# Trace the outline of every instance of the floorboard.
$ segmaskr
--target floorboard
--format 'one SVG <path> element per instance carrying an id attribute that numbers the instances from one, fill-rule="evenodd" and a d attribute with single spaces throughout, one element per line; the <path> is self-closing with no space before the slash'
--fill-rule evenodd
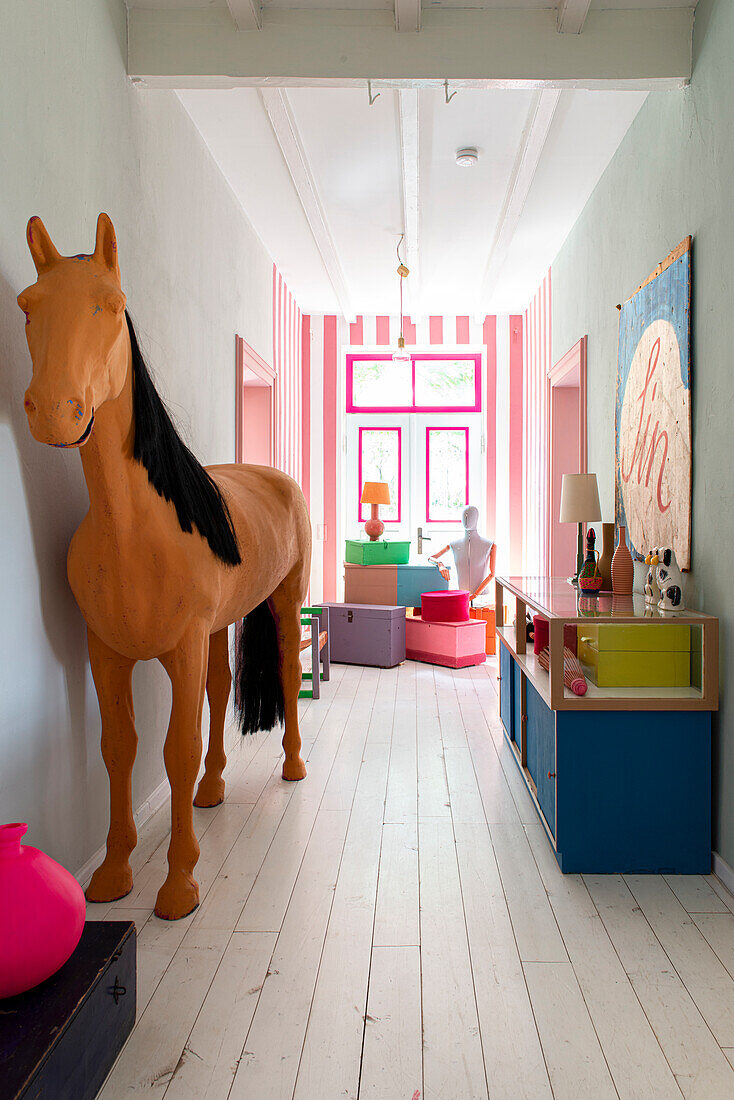
<path id="1" fill-rule="evenodd" d="M 180 1100 L 534 1100 L 732 1100 L 734 1086 L 734 900 L 714 876 L 562 876 L 499 723 L 495 657 L 479 667 L 453 670 L 410 662 L 389 670 L 336 665 L 320 699 L 299 705 L 307 778 L 297 785 L 282 781 L 281 729 L 236 741 L 227 766 L 225 803 L 194 814 L 201 852 L 195 873 L 200 885 L 201 906 L 182 922 L 161 922 L 151 911 L 167 870 L 168 809 L 164 806 L 144 825 L 131 860 L 135 877 L 132 894 L 109 905 L 88 905 L 88 919 L 134 919 L 138 934 L 138 1015 L 136 1027 L 103 1088 L 103 1100 L 134 1095 Z"/>

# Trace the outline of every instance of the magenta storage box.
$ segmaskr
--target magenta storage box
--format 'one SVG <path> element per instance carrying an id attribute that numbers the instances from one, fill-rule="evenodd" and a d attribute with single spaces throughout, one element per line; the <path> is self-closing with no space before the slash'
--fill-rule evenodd
<path id="1" fill-rule="evenodd" d="M 338 603 L 321 604 L 329 609 L 330 661 L 335 662 L 380 667 L 393 667 L 406 659 L 405 606 Z"/>
<path id="2" fill-rule="evenodd" d="M 421 597 L 421 617 L 424 622 L 464 622 L 469 620 L 469 606 L 470 592 L 461 590 L 424 592 Z"/>
<path id="3" fill-rule="evenodd" d="M 472 619 L 465 622 L 442 623 L 426 622 L 419 616 L 408 616 L 406 620 L 406 658 L 414 660 L 456 668 L 482 664 L 486 659 L 485 647 L 486 637 L 485 621 Z"/>

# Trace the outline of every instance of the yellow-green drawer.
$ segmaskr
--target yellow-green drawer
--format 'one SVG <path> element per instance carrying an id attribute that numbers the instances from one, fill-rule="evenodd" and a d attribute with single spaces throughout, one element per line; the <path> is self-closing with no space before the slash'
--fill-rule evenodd
<path id="1" fill-rule="evenodd" d="M 579 645 L 585 639 L 601 653 L 607 651 L 623 651 L 668 653 L 672 652 L 689 653 L 691 645 L 690 638 L 690 626 L 679 624 L 664 624 L 651 622 L 642 624 L 599 624 L 585 623 L 578 626 L 578 635 Z"/>
<path id="2" fill-rule="evenodd" d="M 590 679 L 597 687 L 679 687 L 690 686 L 691 679 L 690 666 L 690 652 L 657 652 L 626 650 L 599 651 L 586 637 L 579 641 L 578 657 L 585 666 Z"/>

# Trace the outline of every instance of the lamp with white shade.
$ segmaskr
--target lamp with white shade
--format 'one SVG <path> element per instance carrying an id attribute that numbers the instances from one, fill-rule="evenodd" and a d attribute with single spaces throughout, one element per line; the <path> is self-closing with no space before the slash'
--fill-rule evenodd
<path id="1" fill-rule="evenodd" d="M 583 548 L 583 535 L 582 524 L 602 520 L 598 489 L 597 476 L 593 473 L 562 474 L 559 522 L 573 522 L 578 524 L 577 567 L 573 583 L 577 583 L 584 559 Z"/>

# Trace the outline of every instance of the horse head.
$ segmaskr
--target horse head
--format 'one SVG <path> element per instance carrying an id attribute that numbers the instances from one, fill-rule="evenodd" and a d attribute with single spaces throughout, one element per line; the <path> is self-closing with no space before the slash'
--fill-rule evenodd
<path id="1" fill-rule="evenodd" d="M 80 447 L 90 438 L 96 409 L 122 392 L 128 363 L 125 311 L 126 299 L 121 289 L 115 233 L 109 216 L 101 212 L 98 219 L 94 254 L 65 257 L 58 252 L 40 218 L 32 217 L 27 226 L 27 240 L 39 279 L 20 294 L 17 300 L 26 317 L 26 335 L 33 365 L 32 379 L 25 395 L 24 404 L 32 435 L 39 441 L 59 447 Z"/>

